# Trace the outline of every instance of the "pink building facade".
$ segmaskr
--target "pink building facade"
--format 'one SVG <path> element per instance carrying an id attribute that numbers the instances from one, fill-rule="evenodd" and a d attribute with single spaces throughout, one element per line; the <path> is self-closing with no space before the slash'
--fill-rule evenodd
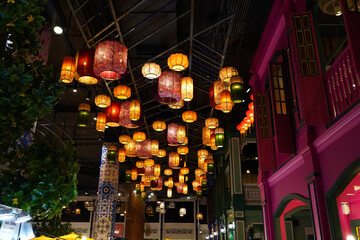
<path id="1" fill-rule="evenodd" d="M 261 191 L 263 215 L 266 239 L 270 240 L 275 239 L 334 239 L 360 239 L 360 154 L 360 82 L 359 78 L 360 68 L 360 2 L 352 0 L 326 1 L 332 3 L 320 9 L 318 0 L 275 0 L 266 26 L 251 68 L 252 77 L 250 81 L 254 96 L 256 129 L 259 163 L 258 185 Z M 304 225 L 311 221 L 311 226 Z"/>

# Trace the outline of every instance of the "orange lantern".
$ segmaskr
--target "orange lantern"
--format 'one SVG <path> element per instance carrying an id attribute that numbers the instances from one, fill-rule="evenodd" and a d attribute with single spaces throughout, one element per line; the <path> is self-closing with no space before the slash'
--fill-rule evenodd
<path id="1" fill-rule="evenodd" d="M 146 138 L 146 134 L 143 132 L 135 132 L 133 135 L 133 140 L 135 140 L 137 142 L 141 142 L 145 140 Z"/>
<path id="2" fill-rule="evenodd" d="M 151 140 L 151 154 L 153 155 L 157 155 L 159 150 L 159 142 L 156 140 Z"/>
<path id="3" fill-rule="evenodd" d="M 182 125 L 177 125 L 177 133 L 176 138 L 177 136 L 177 142 L 180 143 L 184 143 L 186 136 L 186 127 Z"/>
<path id="4" fill-rule="evenodd" d="M 203 220 L 203 214 L 202 213 L 198 213 L 197 216 L 197 220 Z"/>
<path id="5" fill-rule="evenodd" d="M 204 145 L 209 146 L 211 145 L 211 135 L 213 130 L 206 127 L 203 127 L 202 132 L 202 141 Z"/>
<path id="6" fill-rule="evenodd" d="M 252 95 L 251 93 L 250 98 L 253 102 L 253 94 Z"/>
<path id="7" fill-rule="evenodd" d="M 126 158 L 126 152 L 125 148 L 119 148 L 118 153 L 118 161 L 121 162 L 125 162 Z"/>
<path id="8" fill-rule="evenodd" d="M 70 83 L 73 81 L 75 72 L 76 71 L 75 60 L 73 57 L 69 56 L 65 56 L 63 60 L 61 71 L 61 73 L 60 80 L 65 83 Z"/>
<path id="9" fill-rule="evenodd" d="M 106 114 L 102 112 L 99 112 L 97 116 L 96 125 L 96 130 L 102 132 L 106 131 L 105 130 L 106 122 Z"/>
<path id="10" fill-rule="evenodd" d="M 209 118 L 205 120 L 205 126 L 210 129 L 214 129 L 218 127 L 219 125 L 219 120 L 216 118 Z"/>
<path id="11" fill-rule="evenodd" d="M 156 176 L 160 176 L 161 174 L 161 165 L 159 164 L 155 164 L 154 167 L 154 175 Z"/>
<path id="12" fill-rule="evenodd" d="M 185 101 L 191 101 L 193 98 L 193 79 L 189 77 L 183 77 L 181 83 L 181 91 L 182 99 Z"/>
<path id="13" fill-rule="evenodd" d="M 185 137 L 185 139 L 183 143 L 180 145 L 187 145 L 188 143 L 188 137 Z"/>
<path id="14" fill-rule="evenodd" d="M 188 194 L 188 185 L 187 184 L 183 184 L 183 194 Z"/>
<path id="15" fill-rule="evenodd" d="M 119 116 L 121 104 L 117 102 L 112 102 L 110 106 L 106 108 L 106 112 L 105 110 L 106 116 L 106 125 L 110 127 L 116 127 L 120 126 L 119 120 L 120 122 Z"/>
<path id="16" fill-rule="evenodd" d="M 199 158 L 202 159 L 206 159 L 206 158 L 208 155 L 209 154 L 207 150 L 205 149 L 199 149 L 197 153 Z"/>
<path id="17" fill-rule="evenodd" d="M 150 159 L 146 159 L 144 162 L 145 166 L 153 166 L 155 162 L 153 161 L 155 160 Z"/>
<path id="18" fill-rule="evenodd" d="M 130 106 L 129 115 L 130 120 L 135 121 L 139 120 L 141 115 L 140 106 L 141 105 L 139 100 L 133 100 L 130 102 Z"/>
<path id="19" fill-rule="evenodd" d="M 101 108 L 105 108 L 109 106 L 110 106 L 111 102 L 111 98 L 109 96 L 105 95 L 99 95 L 95 97 L 95 104 L 96 106 Z"/>
<path id="20" fill-rule="evenodd" d="M 131 95 L 131 88 L 125 85 L 120 85 L 116 87 L 115 87 L 113 91 L 114 95 L 114 97 L 115 97 L 122 100 L 129 98 Z"/>
<path id="21" fill-rule="evenodd" d="M 184 113 L 183 111 L 182 117 L 183 121 L 189 123 L 195 122 L 197 120 L 197 116 L 196 112 L 192 111 L 185 111 Z"/>
<path id="22" fill-rule="evenodd" d="M 249 109 L 254 111 L 254 105 L 252 101 L 248 106 Z"/>
<path id="23" fill-rule="evenodd" d="M 136 163 L 136 167 L 139 168 L 144 168 L 145 166 L 145 165 L 144 161 L 137 161 Z"/>
<path id="24" fill-rule="evenodd" d="M 137 169 L 132 169 L 131 174 L 131 178 L 132 180 L 136 180 L 138 175 L 137 174 Z"/>
<path id="25" fill-rule="evenodd" d="M 154 127 L 152 128 L 156 131 L 164 131 L 166 128 L 166 123 L 163 121 L 155 121 L 152 126 Z"/>
<path id="26" fill-rule="evenodd" d="M 156 156 L 160 158 L 162 158 L 166 156 L 166 150 L 162 149 L 159 149 L 157 155 Z"/>
<path id="27" fill-rule="evenodd" d="M 169 177 L 168 182 L 168 187 L 171 188 L 172 188 L 174 184 L 173 179 L 172 177 Z"/>
<path id="28" fill-rule="evenodd" d="M 180 100 L 180 101 L 173 104 L 169 104 L 168 106 L 173 109 L 179 109 L 183 107 L 184 105 L 184 100 Z"/>
<path id="29" fill-rule="evenodd" d="M 131 157 L 136 157 L 136 145 L 134 140 L 132 139 L 130 139 L 128 143 L 125 145 L 124 146 L 124 147 L 126 151 L 126 156 Z"/>
<path id="30" fill-rule="evenodd" d="M 236 68 L 232 67 L 225 67 L 220 70 L 219 75 L 220 79 L 225 82 L 230 82 L 231 77 L 239 74 L 238 73 L 238 72 Z"/>
<path id="31" fill-rule="evenodd" d="M 142 68 L 142 73 L 145 78 L 149 79 L 153 79 L 158 78 L 161 74 L 161 69 L 159 65 L 155 63 L 146 63 Z"/>
<path id="32" fill-rule="evenodd" d="M 170 198 L 172 197 L 172 189 L 170 188 L 168 188 L 167 193 L 167 197 Z"/>
<path id="33" fill-rule="evenodd" d="M 131 139 L 131 137 L 127 135 L 121 135 L 119 138 L 119 142 L 122 144 L 128 144 Z"/>
<path id="34" fill-rule="evenodd" d="M 226 90 L 221 93 L 221 111 L 225 113 L 229 113 L 232 109 L 234 105 L 234 102 L 232 102 L 230 92 Z"/>
<path id="35" fill-rule="evenodd" d="M 221 110 L 221 93 L 226 90 L 230 90 L 230 84 L 222 81 L 216 81 L 213 83 L 214 87 L 213 91 L 214 93 L 213 95 L 215 107 L 216 110 Z"/>
<path id="36" fill-rule="evenodd" d="M 164 174 L 168 176 L 172 175 L 172 169 L 165 169 L 164 172 Z"/>
<path id="37" fill-rule="evenodd" d="M 181 53 L 177 53 L 175 54 L 171 54 L 169 58 L 168 59 L 168 64 L 169 68 L 175 71 L 181 71 L 185 70 L 188 66 L 189 64 L 187 56 Z"/>
<path id="38" fill-rule="evenodd" d="M 188 154 L 189 150 L 188 147 L 184 146 L 180 146 L 177 148 L 177 152 L 181 155 L 185 155 Z"/>
<path id="39" fill-rule="evenodd" d="M 169 157 L 169 165 L 175 166 L 179 166 L 180 162 L 180 158 L 179 154 L 174 152 L 170 152 Z"/>
<path id="40" fill-rule="evenodd" d="M 249 119 L 250 117 L 251 123 L 251 125 L 254 121 L 254 111 L 252 110 L 248 110 L 246 113 L 246 115 Z"/>
<path id="41" fill-rule="evenodd" d="M 189 169 L 185 167 L 183 168 L 181 168 L 180 171 L 181 174 L 186 175 L 189 173 Z"/>

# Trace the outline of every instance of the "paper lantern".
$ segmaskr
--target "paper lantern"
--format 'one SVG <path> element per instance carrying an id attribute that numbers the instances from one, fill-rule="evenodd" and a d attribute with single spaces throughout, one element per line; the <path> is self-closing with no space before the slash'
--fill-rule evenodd
<path id="1" fill-rule="evenodd" d="M 154 167 L 154 175 L 159 176 L 161 175 L 161 165 L 159 164 L 155 164 Z"/>
<path id="2" fill-rule="evenodd" d="M 157 92 L 159 99 L 156 99 L 161 103 L 167 104 L 180 102 L 182 100 L 181 93 L 181 75 L 175 72 L 171 71 L 166 71 L 161 74 L 161 75 L 158 80 L 158 85 L 157 83 L 158 90 Z"/>
<path id="3" fill-rule="evenodd" d="M 178 124 L 174 123 L 170 123 L 169 125 L 168 123 L 167 134 L 167 142 L 169 146 L 177 146 L 180 144 L 177 141 L 177 132 Z"/>
<path id="4" fill-rule="evenodd" d="M 215 131 L 215 145 L 220 148 L 224 146 L 225 137 L 224 136 L 224 129 L 222 128 L 216 128 Z"/>
<path id="5" fill-rule="evenodd" d="M 125 148 L 119 148 L 118 153 L 118 161 L 121 162 L 125 162 L 126 158 L 126 152 Z"/>
<path id="6" fill-rule="evenodd" d="M 197 220 L 203 220 L 203 214 L 202 213 L 198 213 L 197 216 Z"/>
<path id="7" fill-rule="evenodd" d="M 160 158 L 162 158 L 166 156 L 166 150 L 162 149 L 159 149 L 157 155 L 156 156 Z"/>
<path id="8" fill-rule="evenodd" d="M 117 150 L 116 146 L 109 146 L 108 149 L 107 158 L 108 162 L 114 163 L 116 160 L 116 150 Z"/>
<path id="9" fill-rule="evenodd" d="M 96 106 L 101 108 L 105 108 L 109 106 L 110 106 L 111 102 L 111 98 L 109 96 L 105 95 L 99 95 L 95 97 L 95 104 Z"/>
<path id="10" fill-rule="evenodd" d="M 180 146 L 177 148 L 177 152 L 181 155 L 185 155 L 188 154 L 189 150 L 188 147 L 184 146 Z"/>
<path id="11" fill-rule="evenodd" d="M 177 128 L 177 142 L 179 143 L 183 143 L 185 141 L 186 135 L 186 127 L 182 125 L 178 125 Z"/>
<path id="12" fill-rule="evenodd" d="M 183 194 L 188 194 L 188 185 L 187 184 L 183 184 Z"/>
<path id="13" fill-rule="evenodd" d="M 189 64 L 187 56 L 181 53 L 177 53 L 175 54 L 171 54 L 167 61 L 169 68 L 175 71 L 181 71 L 185 70 L 188 66 Z"/>
<path id="14" fill-rule="evenodd" d="M 137 169 L 132 169 L 131 174 L 131 178 L 132 180 L 136 180 L 138 175 L 137 173 Z"/>
<path id="15" fill-rule="evenodd" d="M 161 74 L 161 69 L 159 65 L 154 63 L 146 63 L 142 68 L 142 73 L 145 78 L 149 79 L 153 79 L 158 78 Z"/>
<path id="16" fill-rule="evenodd" d="M 172 152 L 170 152 L 169 157 L 169 167 L 171 168 L 175 166 L 175 167 L 178 166 L 179 166 L 180 162 L 180 158 L 178 153 Z"/>
<path id="17" fill-rule="evenodd" d="M 182 99 L 185 101 L 191 101 L 193 98 L 193 79 L 189 77 L 183 77 L 181 83 L 181 91 Z"/>
<path id="18" fill-rule="evenodd" d="M 79 75 L 79 79 L 78 80 L 79 82 L 84 84 L 89 85 L 97 84 L 98 82 L 97 76 L 95 74 L 93 70 L 94 60 L 95 50 L 91 49 L 82 49 L 77 53 L 76 64 L 76 71 Z"/>
<path id="19" fill-rule="evenodd" d="M 183 121 L 188 123 L 192 123 L 196 121 L 197 120 L 197 116 L 196 112 L 192 111 L 185 111 L 184 113 L 183 111 L 182 117 Z"/>
<path id="20" fill-rule="evenodd" d="M 132 139 L 130 139 L 128 143 L 125 145 L 124 146 L 124 147 L 126 151 L 126 156 L 131 157 L 136 157 L 136 145 L 134 140 Z"/>
<path id="21" fill-rule="evenodd" d="M 121 104 L 117 102 L 112 102 L 110 106 L 106 108 L 106 112 L 105 110 L 106 116 L 106 125 L 110 127 L 116 127 L 120 126 L 119 122 L 119 118 L 120 108 Z"/>
<path id="22" fill-rule="evenodd" d="M 238 75 L 234 76 L 232 76 L 230 82 L 230 88 L 231 98 L 234 103 L 239 103 L 243 101 L 243 100 L 244 89 L 243 78 Z"/>
<path id="23" fill-rule="evenodd" d="M 145 166 L 145 165 L 144 161 L 136 161 L 136 167 L 139 168 L 144 168 Z"/>
<path id="24" fill-rule="evenodd" d="M 211 135 L 213 130 L 206 127 L 203 127 L 202 132 L 202 141 L 204 145 L 209 146 L 211 145 Z"/>
<path id="25" fill-rule="evenodd" d="M 152 126 L 154 127 L 152 128 L 156 131 L 164 131 L 166 128 L 166 123 L 163 121 L 155 121 Z"/>
<path id="26" fill-rule="evenodd" d="M 168 176 L 172 175 L 173 172 L 172 169 L 165 169 L 164 172 L 164 174 Z"/>
<path id="27" fill-rule="evenodd" d="M 133 139 L 136 141 L 135 145 L 135 152 L 137 157 L 144 159 L 150 158 L 152 157 L 151 150 L 151 141 L 150 139 L 146 139 L 140 142 L 141 141 L 137 141 L 135 140 L 137 139 Z M 136 134 L 135 132 L 134 136 Z M 135 138 L 137 137 L 136 135 Z"/>
<path id="28" fill-rule="evenodd" d="M 181 168 L 180 171 L 181 174 L 186 175 L 189 173 L 189 169 L 185 167 L 183 168 Z"/>
<path id="29" fill-rule="evenodd" d="M 172 109 L 181 109 L 184 105 L 184 100 L 180 100 L 180 101 L 173 104 L 169 104 L 168 106 Z"/>
<path id="30" fill-rule="evenodd" d="M 115 87 L 113 91 L 114 95 L 114 97 L 115 97 L 122 100 L 128 99 L 131 95 L 131 88 L 125 85 L 120 85 L 116 87 Z"/>
<path id="31" fill-rule="evenodd" d="M 120 78 L 121 74 L 125 73 L 127 66 L 127 59 L 128 51 L 127 47 L 123 44 L 119 42 L 115 41 L 105 41 L 98 43 L 95 50 L 94 63 L 94 73 L 98 76 L 104 79 L 109 80 L 115 80 Z"/>
<path id="32" fill-rule="evenodd" d="M 153 161 L 155 160 L 150 159 L 146 159 L 144 162 L 145 166 L 153 166 L 155 162 Z"/>
<path id="33" fill-rule="evenodd" d="M 196 180 L 195 179 L 192 183 L 192 186 L 195 188 L 199 186 L 200 186 L 200 182 Z"/>
<path id="34" fill-rule="evenodd" d="M 86 127 L 88 123 L 90 114 L 90 105 L 86 103 L 81 103 L 78 108 L 78 126 L 82 127 Z"/>
<path id="35" fill-rule="evenodd" d="M 141 142 L 145 140 L 146 138 L 146 134 L 143 132 L 135 132 L 133 135 L 133 140 L 135 140 L 137 142 Z"/>
<path id="36" fill-rule="evenodd" d="M 132 170 L 126 170 L 125 177 L 125 179 L 126 183 L 130 183 L 131 182 Z"/>
<path id="37" fill-rule="evenodd" d="M 119 138 L 119 142 L 122 144 L 128 144 L 131 139 L 131 137 L 127 135 L 121 135 Z"/>
<path id="38" fill-rule="evenodd" d="M 134 100 L 130 101 L 130 103 L 129 116 L 130 120 L 135 121 L 139 120 L 141 114 L 140 113 L 140 105 L 141 105 L 139 100 Z"/>
<path id="39" fill-rule="evenodd" d="M 171 177 L 169 177 L 168 182 L 168 187 L 171 188 L 173 187 L 174 183 L 173 178 Z"/>
<path id="40" fill-rule="evenodd" d="M 212 84 L 214 84 L 214 97 L 215 109 L 217 110 L 221 110 L 221 93 L 226 90 L 230 90 L 230 84 L 222 81 L 216 81 Z"/>
<path id="41" fill-rule="evenodd" d="M 234 105 L 234 102 L 232 102 L 230 92 L 226 90 L 221 93 L 221 111 L 225 113 L 229 113 L 232 109 Z"/>
<path id="42" fill-rule="evenodd" d="M 151 177 L 155 176 L 154 175 L 154 166 L 152 165 L 150 166 L 145 166 L 145 176 L 148 176 L 149 178 L 148 182 L 149 180 L 151 183 Z"/>
<path id="43" fill-rule="evenodd" d="M 153 155 L 157 155 L 159 150 L 159 141 L 155 140 L 151 140 L 151 154 Z"/>
<path id="44" fill-rule="evenodd" d="M 172 197 L 172 189 L 170 188 L 168 188 L 167 193 L 167 197 L 170 198 Z"/>
<path id="45" fill-rule="evenodd" d="M 208 155 L 209 154 L 207 150 L 205 149 L 200 149 L 199 151 L 198 149 L 197 155 L 198 153 L 198 157 L 202 159 L 206 159 L 206 158 Z"/>
<path id="46" fill-rule="evenodd" d="M 60 76 L 60 80 L 64 83 L 70 83 L 72 82 L 74 78 L 74 74 L 76 70 L 75 61 L 75 60 L 73 57 L 69 56 L 65 56 L 62 63 L 61 71 Z"/>
<path id="47" fill-rule="evenodd" d="M 218 127 L 219 125 L 219 120 L 216 118 L 207 118 L 205 121 L 205 126 L 210 129 L 214 129 Z"/>
<path id="48" fill-rule="evenodd" d="M 97 116 L 96 125 L 96 130 L 102 132 L 106 131 L 105 130 L 106 122 L 106 114 L 102 112 L 99 112 Z"/>
<path id="49" fill-rule="evenodd" d="M 219 75 L 220 79 L 225 82 L 230 82 L 231 77 L 237 75 L 238 75 L 237 69 L 233 67 L 225 67 L 220 70 Z"/>
<path id="50" fill-rule="evenodd" d="M 185 137 L 184 142 L 180 145 L 187 145 L 188 143 L 188 137 Z"/>

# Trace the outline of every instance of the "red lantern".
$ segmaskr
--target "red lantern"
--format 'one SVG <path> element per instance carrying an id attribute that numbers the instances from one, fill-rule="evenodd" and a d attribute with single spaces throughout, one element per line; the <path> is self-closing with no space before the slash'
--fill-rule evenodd
<path id="1" fill-rule="evenodd" d="M 174 103 L 179 102 L 182 100 L 181 91 L 181 75 L 175 72 L 171 71 L 164 71 L 158 79 L 158 95 L 160 99 L 159 100 L 160 103 Z"/>
<path id="2" fill-rule="evenodd" d="M 252 101 L 248 106 L 248 107 L 250 110 L 254 110 L 254 105 Z"/>
<path id="3" fill-rule="evenodd" d="M 116 127 L 120 126 L 119 121 L 119 116 L 121 104 L 117 102 L 112 102 L 110 106 L 106 108 L 106 125 L 112 127 Z"/>
<path id="4" fill-rule="evenodd" d="M 123 44 L 119 42 L 115 41 L 104 41 L 99 43 L 96 47 L 95 51 L 94 64 L 94 73 L 98 76 L 104 79 L 109 80 L 115 80 L 120 78 L 121 74 L 125 73 L 127 66 L 127 59 L 128 51 L 127 47 Z"/>
<path id="5" fill-rule="evenodd" d="M 77 65 L 77 72 L 79 75 L 79 82 L 89 85 L 96 84 L 98 83 L 98 79 L 93 70 L 94 60 L 95 50 L 91 49 L 83 49 L 78 52 Z"/>
<path id="6" fill-rule="evenodd" d="M 252 124 L 254 121 L 254 111 L 253 110 L 249 110 L 246 112 L 246 116 L 250 118 Z"/>

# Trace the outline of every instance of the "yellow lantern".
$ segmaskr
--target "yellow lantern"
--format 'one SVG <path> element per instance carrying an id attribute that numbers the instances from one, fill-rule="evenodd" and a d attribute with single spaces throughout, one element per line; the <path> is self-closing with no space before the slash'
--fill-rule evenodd
<path id="1" fill-rule="evenodd" d="M 164 131 L 166 128 L 166 123 L 163 121 L 155 121 L 152 126 L 154 127 L 152 128 L 156 131 Z"/>
<path id="2" fill-rule="evenodd" d="M 220 110 L 221 110 L 221 93 L 225 90 L 230 90 L 230 84 L 222 81 L 215 81 L 214 84 L 214 97 L 215 109 Z"/>
<path id="3" fill-rule="evenodd" d="M 185 167 L 183 168 L 181 168 L 180 171 L 181 174 L 186 175 L 189 173 L 189 169 Z"/>
<path id="4" fill-rule="evenodd" d="M 146 134 L 143 132 L 135 132 L 133 135 L 133 140 L 135 140 L 137 142 L 141 142 L 145 140 L 146 138 Z"/>
<path id="5" fill-rule="evenodd" d="M 168 176 L 172 175 L 172 169 L 165 169 L 164 172 L 164 174 Z"/>
<path id="6" fill-rule="evenodd" d="M 137 178 L 137 169 L 132 169 L 131 175 L 131 179 L 134 180 L 138 179 Z"/>
<path id="7" fill-rule="evenodd" d="M 131 102 L 130 100 L 130 105 L 129 116 L 130 120 L 134 121 L 138 121 L 140 119 L 141 113 L 140 105 L 141 105 L 139 100 L 132 100 Z"/>
<path id="8" fill-rule="evenodd" d="M 184 113 L 183 111 L 182 117 L 183 121 L 189 123 L 195 122 L 197 120 L 197 116 L 196 112 L 192 111 L 185 111 Z"/>
<path id="9" fill-rule="evenodd" d="M 182 125 L 178 125 L 177 128 L 177 142 L 180 143 L 184 143 L 186 136 L 186 127 Z"/>
<path id="10" fill-rule="evenodd" d="M 124 146 L 124 147 L 126 151 L 126 156 L 131 157 L 136 157 L 136 145 L 134 140 L 132 139 L 130 139 L 128 143 L 125 145 Z"/>
<path id="11" fill-rule="evenodd" d="M 183 77 L 181 83 L 181 95 L 183 100 L 186 101 L 191 101 L 193 98 L 193 79 L 189 77 Z"/>
<path id="12" fill-rule="evenodd" d="M 119 99 L 123 99 L 121 100 L 128 99 L 131 95 L 131 88 L 125 85 L 120 85 L 116 87 L 115 87 L 113 91 L 114 95 L 114 97 L 118 98 Z"/>
<path id="13" fill-rule="evenodd" d="M 153 166 L 154 164 L 154 160 L 150 159 L 146 159 L 144 162 L 145 166 Z"/>
<path id="14" fill-rule="evenodd" d="M 146 63 L 142 68 L 142 73 L 145 78 L 149 79 L 153 79 L 158 78 L 161 74 L 161 69 L 159 65 L 155 63 Z"/>
<path id="15" fill-rule="evenodd" d="M 151 140 L 151 154 L 153 155 L 157 155 L 159 150 L 159 142 L 156 140 Z"/>
<path id="16" fill-rule="evenodd" d="M 195 179 L 192 183 L 192 186 L 195 188 L 199 186 L 200 186 L 200 182 L 196 180 Z"/>
<path id="17" fill-rule="evenodd" d="M 65 56 L 62 63 L 61 73 L 60 80 L 65 83 L 70 83 L 73 81 L 75 70 L 76 72 L 75 60 L 73 57 L 69 56 Z"/>
<path id="18" fill-rule="evenodd" d="M 97 116 L 96 125 L 96 129 L 97 131 L 104 132 L 106 127 L 106 114 L 102 112 L 99 112 Z"/>
<path id="19" fill-rule="evenodd" d="M 172 162 L 173 166 L 179 166 L 180 162 L 180 158 L 178 153 L 174 152 L 170 152 L 169 157 L 169 162 Z"/>
<path id="20" fill-rule="evenodd" d="M 206 158 L 208 155 L 209 154 L 207 150 L 205 149 L 199 149 L 197 153 L 199 158 L 202 159 L 206 159 Z"/>
<path id="21" fill-rule="evenodd" d="M 169 177 L 168 182 L 168 187 L 171 188 L 174 186 L 173 178 L 171 177 Z"/>
<path id="22" fill-rule="evenodd" d="M 168 188 L 167 193 L 167 197 L 170 198 L 172 197 L 172 189 L 170 188 Z"/>
<path id="23" fill-rule="evenodd" d="M 168 106 L 173 109 L 179 109 L 183 107 L 184 105 L 184 100 L 182 100 L 173 104 L 169 104 Z"/>
<path id="24" fill-rule="evenodd" d="M 220 70 L 219 75 L 220 79 L 225 82 L 230 82 L 231 77 L 237 75 L 239 75 L 237 69 L 233 67 L 225 67 Z"/>
<path id="25" fill-rule="evenodd" d="M 144 168 L 145 164 L 144 161 L 137 161 L 136 163 L 136 167 L 139 168 Z"/>
<path id="26" fill-rule="evenodd" d="M 101 108 L 105 108 L 109 106 L 110 106 L 111 102 L 111 98 L 109 96 L 105 95 L 99 95 L 95 97 L 95 104 L 96 106 Z"/>
<path id="27" fill-rule="evenodd" d="M 177 148 L 177 152 L 181 155 L 185 155 L 188 154 L 189 150 L 188 147 L 184 146 L 180 146 Z"/>
<path id="28" fill-rule="evenodd" d="M 187 184 L 183 184 L 183 194 L 188 194 L 188 185 Z"/>
<path id="29" fill-rule="evenodd" d="M 166 156 L 166 150 L 162 149 L 159 149 L 157 154 L 156 155 L 157 157 L 162 158 Z"/>
<path id="30" fill-rule="evenodd" d="M 119 148 L 118 153 L 118 161 L 121 162 L 125 162 L 126 158 L 126 152 L 125 148 Z"/>
<path id="31" fill-rule="evenodd" d="M 221 93 L 221 111 L 225 113 L 229 113 L 232 109 L 235 103 L 231 100 L 231 95 L 229 91 L 226 90 Z"/>
<path id="32" fill-rule="evenodd" d="M 211 145 L 211 134 L 213 130 L 210 129 L 206 127 L 203 127 L 202 132 L 202 141 L 204 145 L 209 146 Z"/>
<path id="33" fill-rule="evenodd" d="M 181 71 L 185 70 L 188 66 L 189 64 L 187 56 L 181 53 L 177 53 L 175 54 L 171 54 L 169 58 L 168 59 L 168 64 L 169 68 L 175 71 Z"/>
<path id="34" fill-rule="evenodd" d="M 197 220 L 203 220 L 203 214 L 202 213 L 198 213 L 197 216 Z"/>
<path id="35" fill-rule="evenodd" d="M 154 167 L 154 175 L 156 176 L 160 176 L 161 174 L 161 165 L 159 164 L 155 164 Z"/>
<path id="36" fill-rule="evenodd" d="M 128 144 L 131 139 L 131 137 L 127 135 L 121 135 L 119 138 L 119 142 L 122 144 Z"/>
<path id="37" fill-rule="evenodd" d="M 210 129 L 214 129 L 218 127 L 219 125 L 219 120 L 216 118 L 209 118 L 205 120 L 205 126 Z"/>

